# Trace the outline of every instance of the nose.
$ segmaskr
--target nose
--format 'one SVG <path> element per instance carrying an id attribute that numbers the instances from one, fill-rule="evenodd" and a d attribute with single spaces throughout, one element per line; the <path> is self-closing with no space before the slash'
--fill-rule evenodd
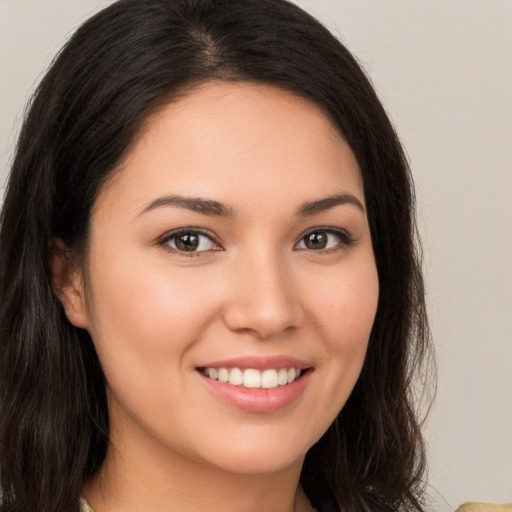
<path id="1" fill-rule="evenodd" d="M 284 332 L 296 329 L 302 326 L 304 319 L 304 310 L 301 305 L 291 272 L 286 269 L 286 265 L 276 257 L 266 254 L 259 257 L 255 255 L 250 258 L 242 258 L 233 273 L 230 287 L 233 291 L 224 309 L 224 320 L 229 329 L 239 332 L 245 332 L 261 339 L 267 339 L 275 337 Z"/>

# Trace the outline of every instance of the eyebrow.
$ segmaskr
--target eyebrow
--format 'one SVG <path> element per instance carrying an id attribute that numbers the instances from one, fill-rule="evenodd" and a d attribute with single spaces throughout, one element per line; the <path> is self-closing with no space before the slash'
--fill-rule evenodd
<path id="1" fill-rule="evenodd" d="M 171 206 L 178 207 L 210 216 L 232 217 L 236 214 L 232 208 L 217 201 L 195 197 L 189 197 L 176 195 L 159 197 L 145 206 L 137 215 L 137 217 L 158 208 Z M 364 207 L 360 201 L 354 195 L 346 193 L 341 193 L 318 200 L 304 203 L 297 211 L 297 215 L 301 217 L 309 216 L 329 210 L 339 205 L 352 204 L 365 213 Z"/>
<path id="2" fill-rule="evenodd" d="M 353 195 L 348 193 L 341 193 L 329 197 L 314 201 L 305 203 L 298 209 L 298 216 L 305 217 L 326 211 L 336 206 L 341 205 L 350 204 L 356 206 L 363 213 L 365 213 L 365 208 L 359 199 Z"/>
<path id="3" fill-rule="evenodd" d="M 137 216 L 140 216 L 152 210 L 162 207 L 173 206 L 212 216 L 230 217 L 234 215 L 232 208 L 226 206 L 221 203 L 214 200 L 209 200 L 201 198 L 172 195 L 160 197 L 146 205 Z"/>

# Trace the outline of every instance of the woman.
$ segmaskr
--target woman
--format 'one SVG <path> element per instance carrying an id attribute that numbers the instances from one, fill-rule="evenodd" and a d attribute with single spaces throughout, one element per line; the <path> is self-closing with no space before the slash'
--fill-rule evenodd
<path id="1" fill-rule="evenodd" d="M 424 450 L 412 399 L 414 377 L 430 352 L 419 258 L 415 248 L 413 196 L 406 159 L 392 127 L 369 82 L 349 52 L 317 21 L 285 0 L 121 0 L 85 22 L 61 52 L 37 90 L 21 134 L 2 212 L 0 290 L 1 368 L 0 469 L 4 511 L 78 511 L 144 510 L 329 511 L 424 510 Z"/>

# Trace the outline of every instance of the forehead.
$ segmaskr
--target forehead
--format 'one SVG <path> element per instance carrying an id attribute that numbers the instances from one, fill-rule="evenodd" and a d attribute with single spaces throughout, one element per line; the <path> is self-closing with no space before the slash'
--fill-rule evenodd
<path id="1" fill-rule="evenodd" d="M 280 192 L 281 201 L 295 202 L 339 192 L 346 191 L 359 194 L 361 202 L 364 202 L 362 178 L 354 154 L 326 114 L 313 103 L 290 92 L 266 85 L 247 83 L 210 82 L 192 90 L 160 108 L 146 119 L 120 170 L 106 188 L 131 193 L 133 202 L 151 201 L 158 192 L 212 197 L 228 204 L 246 195 L 266 197 L 271 190 L 275 198 Z"/>

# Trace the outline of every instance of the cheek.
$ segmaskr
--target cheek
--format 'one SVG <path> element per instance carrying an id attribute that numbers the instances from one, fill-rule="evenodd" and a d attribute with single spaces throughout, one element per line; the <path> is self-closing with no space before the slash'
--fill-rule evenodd
<path id="1" fill-rule="evenodd" d="M 317 435 L 315 439 L 320 438 L 345 405 L 359 377 L 365 358 L 368 342 L 376 311 L 379 293 L 378 279 L 373 257 L 360 260 L 335 271 L 330 275 L 324 275 L 322 280 L 316 279 L 315 291 L 308 295 L 309 316 L 313 321 L 310 339 L 314 340 L 310 346 L 319 356 L 316 363 L 318 373 L 316 381 L 319 387 L 315 391 L 313 406 L 308 417 L 303 419 L 305 426 Z"/>
<path id="2" fill-rule="evenodd" d="M 333 351 L 359 350 L 361 345 L 366 346 L 371 331 L 377 308 L 379 293 L 379 286 L 376 268 L 372 258 L 360 261 L 355 261 L 353 265 L 347 266 L 344 272 L 334 273 L 330 278 L 325 280 L 326 285 L 319 289 L 314 299 L 319 326 Z"/>
<path id="3" fill-rule="evenodd" d="M 134 258 L 128 259 L 110 255 L 108 267 L 92 260 L 90 282 L 95 296 L 90 308 L 90 331 L 108 379 L 109 369 L 116 373 L 145 372 L 148 379 L 153 375 L 162 374 L 163 368 L 172 365 L 178 367 L 190 346 L 215 312 L 215 299 L 208 287 L 199 288 L 202 278 L 199 271 L 192 280 L 191 274 L 172 269 L 164 264 L 148 265 L 146 260 Z"/>
<path id="4" fill-rule="evenodd" d="M 372 328 L 377 308 L 379 293 L 378 277 L 372 257 L 348 268 L 346 272 L 341 272 L 327 280 L 324 288 L 319 290 L 313 299 L 316 311 L 315 315 L 317 328 L 321 334 L 325 344 L 324 356 L 327 360 L 328 378 L 333 394 L 331 398 L 337 409 L 336 415 L 344 404 L 357 380 L 364 362 L 369 338 Z"/>
<path id="5" fill-rule="evenodd" d="M 195 345 L 199 343 L 207 325 L 216 314 L 217 302 L 210 287 L 200 286 L 206 279 L 200 272 L 186 273 L 163 264 L 149 265 L 144 261 L 133 258 L 129 261 L 112 255 L 108 266 L 95 264 L 90 278 L 91 286 L 95 293 L 91 311 L 91 334 L 107 381 L 112 420 L 130 417 L 135 424 L 142 424 L 147 419 L 154 427 L 160 425 L 162 433 L 169 428 L 170 417 L 161 411 L 178 411 L 182 404 L 182 397 L 188 397 L 189 372 L 194 368 L 191 358 Z M 180 413 L 175 415 L 173 422 L 184 415 Z"/>

